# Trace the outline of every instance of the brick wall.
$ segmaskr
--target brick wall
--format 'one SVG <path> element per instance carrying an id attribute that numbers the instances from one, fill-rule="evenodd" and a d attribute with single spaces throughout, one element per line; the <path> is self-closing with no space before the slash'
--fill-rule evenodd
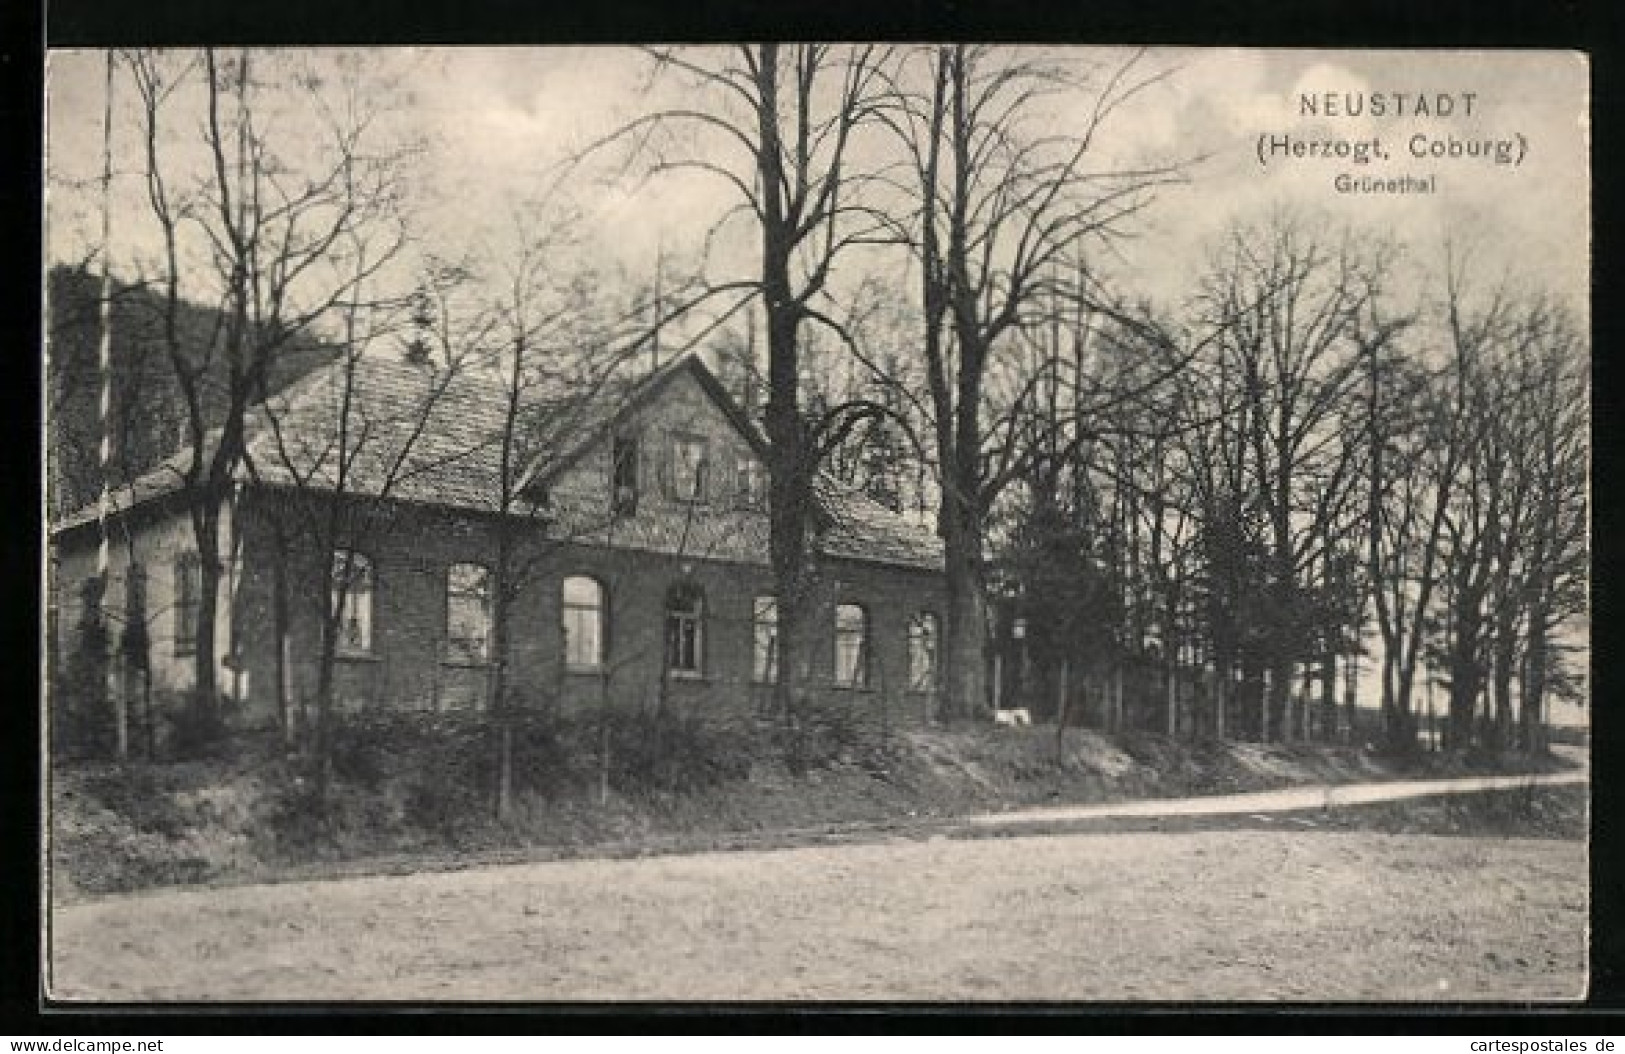
<path id="1" fill-rule="evenodd" d="M 662 690 L 672 706 L 713 706 L 747 710 L 767 701 L 768 687 L 753 683 L 753 601 L 772 594 L 771 572 L 763 565 L 615 549 L 583 543 L 546 543 L 532 535 L 518 557 L 529 568 L 511 608 L 510 684 L 529 705 L 595 706 L 606 691 L 617 704 L 654 704 Z M 446 709 L 477 705 L 484 695 L 488 668 L 453 661 L 447 650 L 447 573 L 453 563 L 494 563 L 495 537 L 489 520 L 421 508 L 400 511 L 389 531 L 362 547 L 374 565 L 373 652 L 367 657 L 338 660 L 335 694 L 347 704 Z M 929 572 L 848 561 L 828 563 L 814 615 L 815 637 L 812 671 L 815 683 L 828 691 L 834 668 L 834 605 L 841 602 L 861 603 L 869 614 L 872 649 L 870 687 L 849 694 L 858 705 L 888 706 L 900 718 L 929 716 L 931 696 L 907 691 L 909 618 L 924 610 L 943 617 L 941 578 Z M 272 569 L 263 507 L 258 516 L 243 515 L 246 549 L 240 607 L 241 642 L 254 710 L 268 717 L 275 712 L 275 642 L 271 638 Z M 592 577 L 603 587 L 607 611 L 606 661 L 598 673 L 567 670 L 563 661 L 563 581 L 572 574 Z M 683 580 L 697 585 L 704 597 L 702 671 L 699 677 L 663 677 L 666 597 L 669 589 Z M 315 692 L 319 598 L 310 584 L 323 582 L 321 565 L 307 557 L 298 561 L 292 623 L 293 695 L 311 697 Z"/>
<path id="2" fill-rule="evenodd" d="M 511 684 L 527 705 L 595 706 L 605 690 L 618 705 L 653 704 L 664 687 L 668 705 L 749 710 L 766 702 L 769 689 L 753 682 L 753 600 L 773 594 L 767 566 L 606 548 L 587 544 L 546 545 L 533 535 L 520 551 L 531 570 L 512 606 Z M 337 660 L 334 692 L 342 705 L 450 709 L 482 705 L 489 668 L 453 660 L 447 649 L 447 573 L 455 562 L 492 564 L 495 544 L 491 522 L 473 515 L 403 506 L 362 546 L 374 567 L 372 653 Z M 814 608 L 813 687 L 901 722 L 928 718 L 932 697 L 907 690 L 909 619 L 923 610 L 943 617 L 941 577 L 929 572 L 850 561 L 828 561 Z M 246 720 L 269 723 L 277 716 L 276 657 L 273 611 L 275 564 L 269 516 L 275 513 L 275 496 L 249 494 L 238 508 L 237 524 L 243 539 L 232 602 L 223 605 L 222 622 L 232 622 L 237 658 L 221 684 L 236 691 Z M 189 661 L 173 654 L 172 567 L 175 554 L 191 546 L 185 518 L 174 514 L 138 530 L 138 550 L 148 562 L 155 682 L 164 689 L 183 690 L 191 681 Z M 328 562 L 306 550 L 289 561 L 291 699 L 313 699 L 316 689 L 321 595 Z M 562 584 L 569 575 L 588 575 L 602 584 L 607 598 L 607 661 L 602 675 L 569 671 L 564 668 Z M 701 676 L 663 678 L 666 591 L 682 580 L 697 585 L 705 599 Z M 834 605 L 860 603 L 868 614 L 872 650 L 869 686 L 858 690 L 834 688 Z M 94 537 L 87 532 L 59 548 L 63 597 L 94 567 Z M 57 619 L 64 633 L 71 633 L 78 611 L 66 600 Z M 118 604 L 125 560 L 115 550 L 113 604 Z"/>

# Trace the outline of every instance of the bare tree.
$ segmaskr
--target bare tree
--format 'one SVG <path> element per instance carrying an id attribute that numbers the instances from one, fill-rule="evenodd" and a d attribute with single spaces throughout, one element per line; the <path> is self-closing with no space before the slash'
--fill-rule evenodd
<path id="1" fill-rule="evenodd" d="M 810 657 L 807 617 L 816 575 L 811 543 L 818 524 L 814 485 L 823 456 L 855 425 L 857 408 L 837 407 L 818 417 L 808 414 L 801 395 L 802 350 L 808 326 L 822 326 L 840 335 L 844 329 L 831 285 L 836 263 L 852 247 L 876 240 L 881 230 L 863 198 L 874 173 L 865 171 L 857 142 L 873 119 L 882 91 L 886 48 L 764 43 L 739 47 L 713 57 L 670 48 L 651 52 L 658 72 L 684 76 L 701 92 L 695 105 L 665 107 L 636 120 L 611 138 L 635 141 L 655 172 L 688 171 L 719 179 L 733 191 L 738 202 L 719 223 L 743 217 L 759 247 L 755 271 L 750 277 L 704 283 L 698 296 L 667 311 L 670 318 L 717 297 L 732 303 L 724 316 L 757 299 L 765 321 L 767 394 L 764 411 L 770 496 L 770 547 L 778 604 L 779 679 L 774 704 L 791 722 L 795 720 L 794 686 L 807 683 Z"/>
<path id="2" fill-rule="evenodd" d="M 1349 441 L 1341 414 L 1358 376 L 1357 321 L 1382 284 L 1382 259 L 1347 233 L 1336 241 L 1315 236 L 1304 219 L 1278 215 L 1261 227 L 1235 229 L 1207 280 L 1208 309 L 1223 319 L 1222 364 L 1235 377 L 1238 418 L 1233 443 L 1225 444 L 1236 460 L 1229 502 L 1244 523 L 1252 519 L 1263 529 L 1254 539 L 1264 558 L 1263 602 L 1254 609 L 1266 622 L 1257 629 L 1267 689 L 1260 692 L 1256 731 L 1261 740 L 1292 735 L 1291 693 L 1298 669 L 1315 648 L 1314 577 L 1345 544 L 1356 521 L 1349 515 L 1360 483 L 1361 444 Z"/>
<path id="3" fill-rule="evenodd" d="M 1468 408 L 1464 451 L 1444 517 L 1442 543 L 1450 571 L 1440 647 L 1450 684 L 1446 746 L 1503 749 L 1512 744 L 1514 726 L 1513 680 L 1527 644 L 1539 652 L 1551 613 L 1530 601 L 1572 573 L 1575 558 L 1584 559 L 1575 524 L 1585 506 L 1583 485 L 1573 457 L 1577 431 L 1583 429 L 1585 398 L 1574 371 L 1577 344 L 1571 322 L 1547 300 L 1500 286 L 1474 306 L 1462 277 L 1453 277 L 1449 289 L 1449 325 Z"/>
<path id="4" fill-rule="evenodd" d="M 522 592 L 533 585 L 546 560 L 560 545 L 612 523 L 622 512 L 611 483 L 601 508 L 574 509 L 575 516 L 559 516 L 536 480 L 610 412 L 605 399 L 617 381 L 630 377 L 642 349 L 641 304 L 606 308 L 601 302 L 604 283 L 587 274 L 556 274 L 554 250 L 569 236 L 562 222 L 540 231 L 523 219 L 516 224 L 520 244 L 505 264 L 496 265 L 503 287 L 485 324 L 463 353 L 479 355 L 481 372 L 492 374 L 500 408 L 495 434 L 486 439 L 495 453 L 494 535 L 489 706 L 498 724 L 496 813 L 505 817 L 511 805 L 514 761 L 512 718 L 516 711 L 508 669 L 512 647 L 512 611 Z"/>
<path id="5" fill-rule="evenodd" d="M 1098 135 L 1111 114 L 1159 77 L 1140 74 L 1138 57 L 1109 72 L 1093 93 L 1081 127 L 1049 134 L 1028 131 L 1056 98 L 1068 91 L 1092 91 L 1061 64 L 994 48 L 953 45 L 921 51 L 923 89 L 896 79 L 888 121 L 908 154 L 911 206 L 892 226 L 918 258 L 922 336 L 940 481 L 939 532 L 944 540 L 948 589 L 943 717 L 973 716 L 985 708 L 983 581 L 986 516 L 998 493 L 1018 475 L 1013 443 L 999 441 L 985 418 L 987 374 L 998 347 L 1063 293 L 1074 298 L 1084 295 L 1056 265 L 1084 238 L 1114 236 L 1122 222 L 1146 203 L 1150 187 L 1175 175 L 1173 167 L 1097 169 Z M 1014 423 L 1024 396 L 1016 397 L 1004 415 Z"/>
<path id="6" fill-rule="evenodd" d="M 207 48 L 200 54 L 132 53 L 127 60 L 139 95 L 147 204 L 160 236 L 156 283 L 163 293 L 163 345 L 185 407 L 189 456 L 179 471 L 200 563 L 194 706 L 209 723 L 218 718 L 216 616 L 222 571 L 221 514 L 244 460 L 246 414 L 265 394 L 272 363 L 294 338 L 334 315 L 392 254 L 353 255 L 353 245 L 375 245 L 398 225 L 394 184 L 399 154 L 370 147 L 369 120 L 353 83 L 340 83 L 335 91 L 308 68 L 279 68 L 294 59 L 239 51 L 227 57 Z M 296 97 L 304 117 L 296 140 L 277 139 L 260 111 L 273 91 Z M 183 297 L 217 303 L 216 324 L 201 342 L 180 330 Z M 179 94 L 199 91 L 202 95 L 202 128 L 192 139 L 174 112 Z M 203 171 L 182 172 L 185 152 L 202 147 Z M 274 90 L 259 75 L 260 64 L 278 65 Z M 315 154 L 308 164 L 291 164 L 289 157 L 307 149 Z"/>
<path id="7" fill-rule="evenodd" d="M 269 497 L 264 510 L 275 539 L 273 626 L 277 649 L 279 708 L 286 726 L 291 725 L 288 694 L 292 608 L 313 609 L 318 633 L 314 714 L 306 722 L 319 800 L 329 784 L 337 661 L 348 635 L 358 624 L 358 593 L 372 590 L 373 556 L 397 528 L 403 510 L 396 499 L 418 479 L 466 460 L 475 452 L 449 423 L 459 417 L 456 399 L 471 399 L 455 361 L 432 371 L 417 384 L 397 384 L 374 351 L 379 341 L 400 331 L 411 302 L 403 297 L 372 299 L 366 276 L 376 272 L 380 257 L 394 257 L 403 243 L 395 239 L 376 246 L 351 245 L 358 277 L 351 300 L 341 305 L 343 355 L 335 366 L 259 403 L 244 422 L 243 470 Z M 393 370 L 413 373 L 412 367 L 394 365 Z"/>
<path id="8" fill-rule="evenodd" d="M 1519 746 L 1529 751 L 1545 749 L 1545 704 L 1561 653 L 1554 640 L 1562 629 L 1588 636 L 1589 595 L 1589 422 L 1588 357 L 1581 329 L 1567 313 L 1547 306 L 1533 318 L 1540 334 L 1530 350 L 1530 409 L 1538 423 L 1526 468 L 1532 475 L 1529 497 L 1531 509 L 1525 520 L 1529 535 L 1521 578 L 1525 643 L 1519 678 Z"/>

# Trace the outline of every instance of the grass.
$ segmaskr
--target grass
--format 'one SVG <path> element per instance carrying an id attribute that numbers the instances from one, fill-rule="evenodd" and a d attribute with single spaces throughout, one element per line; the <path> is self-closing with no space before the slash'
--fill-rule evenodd
<path id="1" fill-rule="evenodd" d="M 763 738 L 681 721 L 657 728 L 626 724 L 626 759 L 611 770 L 611 793 L 601 801 L 593 750 L 569 728 L 537 727 L 525 734 L 514 810 L 500 823 L 492 814 L 483 733 L 477 725 L 417 728 L 393 719 L 345 738 L 339 774 L 325 805 L 319 809 L 297 766 L 265 741 L 251 741 L 215 760 L 162 764 L 84 764 L 54 768 L 51 782 L 53 890 L 63 900 L 167 885 L 268 880 L 359 871 L 457 867 L 475 861 L 815 843 L 871 837 L 874 830 L 918 833 L 967 813 L 1039 804 L 1090 803 L 1485 771 L 1491 764 L 1425 755 L 1406 764 L 1349 748 L 1181 742 L 1143 735 L 1115 738 L 1079 728 L 1057 745 L 1053 729 L 927 728 L 892 734 L 882 745 L 852 740 L 808 770 L 793 773 Z M 1551 825 L 1572 830 L 1571 812 L 1520 811 L 1516 791 L 1479 806 L 1403 804 L 1352 810 L 1402 828 L 1441 808 L 1437 822 L 1494 832 Z M 1498 768 L 1542 769 L 1556 762 L 1513 758 Z M 661 765 L 631 764 L 660 754 Z M 1494 806 L 1500 813 L 1460 813 Z"/>

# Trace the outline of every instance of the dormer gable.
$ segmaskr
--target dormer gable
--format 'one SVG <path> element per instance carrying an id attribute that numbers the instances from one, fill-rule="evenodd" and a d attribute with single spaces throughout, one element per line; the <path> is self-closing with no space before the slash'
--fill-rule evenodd
<path id="1" fill-rule="evenodd" d="M 766 445 L 763 436 L 697 356 L 691 354 L 633 383 L 614 412 L 571 450 L 548 466 L 537 466 L 527 487 L 570 498 L 573 503 L 597 505 L 619 516 L 634 516 L 654 506 L 708 512 L 765 512 L 767 505 Z"/>

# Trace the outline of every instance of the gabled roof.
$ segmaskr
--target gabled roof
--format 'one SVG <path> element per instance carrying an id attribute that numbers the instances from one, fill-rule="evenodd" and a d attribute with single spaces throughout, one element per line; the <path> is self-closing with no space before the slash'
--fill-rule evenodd
<path id="1" fill-rule="evenodd" d="M 489 513 L 501 507 L 500 441 L 507 403 L 503 388 L 478 374 L 446 372 L 363 356 L 307 375 L 254 410 L 246 423 L 248 463 L 239 473 L 243 480 L 271 486 L 307 486 Z M 659 398 L 677 376 L 690 375 L 761 457 L 767 454 L 761 433 L 696 354 L 690 353 L 647 375 L 601 377 L 588 388 L 534 391 L 522 410 L 528 422 L 527 445 L 538 450 L 520 478 L 523 483 L 550 481 L 603 441 L 626 419 Z M 598 517 L 573 516 L 562 494 L 556 517 L 578 521 L 580 539 L 624 547 L 765 564 L 768 550 L 765 516 L 709 507 L 702 516 L 650 503 L 636 516 L 611 524 Z M 866 495 L 821 478 L 816 496 L 825 515 L 824 553 L 839 558 L 929 568 L 942 567 L 941 545 L 928 529 L 873 502 Z M 123 511 L 180 491 L 191 449 L 181 451 L 113 496 L 115 510 Z M 94 503 L 55 523 L 53 534 L 95 522 L 100 512 Z"/>
<path id="2" fill-rule="evenodd" d="M 943 544 L 929 525 L 885 507 L 863 493 L 826 476 L 819 479 L 816 496 L 827 517 L 827 525 L 821 540 L 822 551 L 827 555 L 843 559 L 939 570 L 944 567 Z"/>
<path id="3" fill-rule="evenodd" d="M 726 416 L 760 458 L 767 458 L 766 442 L 756 425 L 738 405 L 697 354 L 688 353 L 645 375 L 611 384 L 612 395 L 618 395 L 613 410 L 582 435 L 580 440 L 555 457 L 547 460 L 545 454 L 536 458 L 526 475 L 526 481 L 543 481 L 557 476 L 611 435 L 619 424 L 655 400 L 680 375 L 687 374 L 693 378 Z"/>

